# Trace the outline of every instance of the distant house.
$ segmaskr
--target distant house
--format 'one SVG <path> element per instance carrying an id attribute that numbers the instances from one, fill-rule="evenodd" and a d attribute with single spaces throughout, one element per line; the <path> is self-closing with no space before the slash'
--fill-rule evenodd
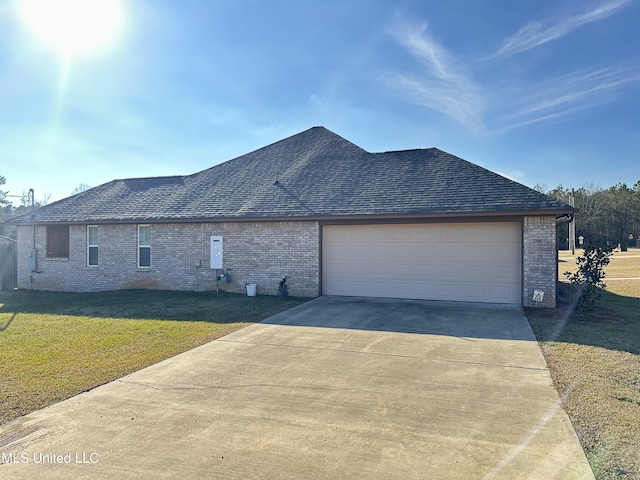
<path id="1" fill-rule="evenodd" d="M 96 291 L 138 288 L 203 291 L 215 288 L 217 275 L 228 271 L 232 282 L 221 285 L 225 290 L 244 293 L 245 283 L 257 283 L 258 294 L 275 294 L 282 275 L 289 276 L 289 293 L 296 296 L 342 295 L 554 306 L 557 274 L 556 222 L 573 214 L 574 210 L 566 204 L 436 148 L 370 153 L 322 127 L 316 127 L 193 175 L 116 180 L 40 208 L 35 214 L 35 230 L 31 214 L 12 220 L 18 227 L 18 282 L 20 288 L 66 291 Z M 534 291 L 545 292 L 541 302 L 533 302 Z M 37 253 L 33 252 L 33 231 Z"/>

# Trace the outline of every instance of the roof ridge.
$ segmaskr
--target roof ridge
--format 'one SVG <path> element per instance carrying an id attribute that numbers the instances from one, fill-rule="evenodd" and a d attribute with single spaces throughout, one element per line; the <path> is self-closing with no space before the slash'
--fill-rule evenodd
<path id="1" fill-rule="evenodd" d="M 180 178 L 184 178 L 190 175 L 167 175 L 165 176 L 161 176 L 139 177 L 134 177 L 114 179 L 98 186 L 105 185 L 112 182 L 126 181 L 139 180 L 150 180 L 161 179 Z"/>
<path id="2" fill-rule="evenodd" d="M 426 147 L 424 148 L 403 149 L 401 150 L 391 150 L 380 152 L 372 152 L 375 154 L 386 154 L 401 153 L 405 153 L 423 151 L 430 151 L 435 150 L 442 151 L 434 147 Z"/>
<path id="3" fill-rule="evenodd" d="M 310 136 L 313 132 L 317 132 L 321 135 L 341 141 L 354 147 L 360 150 L 364 153 L 371 153 L 361 147 L 339 135 L 323 126 L 315 126 L 276 141 L 264 146 L 227 160 L 221 162 L 194 173 L 185 176 L 185 178 L 193 178 L 203 173 L 245 158 L 267 151 L 267 150 L 277 148 L 278 145 L 283 145 L 286 143 L 293 143 L 297 139 L 305 138 L 303 136 Z"/>
<path id="4" fill-rule="evenodd" d="M 113 221 L 117 223 L 139 221 L 222 219 L 320 218 L 381 215 L 390 216 L 458 215 L 462 213 L 502 215 L 530 212 L 549 215 L 576 211 L 571 207 L 491 170 L 434 147 L 371 153 L 322 126 L 316 126 L 248 153 L 193 174 L 119 179 L 45 206 L 36 211 L 36 223 L 83 223 Z M 13 223 L 30 223 L 28 215 Z"/>

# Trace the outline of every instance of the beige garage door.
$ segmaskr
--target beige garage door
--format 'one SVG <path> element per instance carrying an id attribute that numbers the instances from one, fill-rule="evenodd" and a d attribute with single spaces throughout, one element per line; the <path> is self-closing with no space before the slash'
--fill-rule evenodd
<path id="1" fill-rule="evenodd" d="M 370 225 L 344 226 L 323 226 L 323 294 L 330 295 L 377 297 L 521 304 L 521 225 L 517 223 L 470 223 L 462 224 Z"/>

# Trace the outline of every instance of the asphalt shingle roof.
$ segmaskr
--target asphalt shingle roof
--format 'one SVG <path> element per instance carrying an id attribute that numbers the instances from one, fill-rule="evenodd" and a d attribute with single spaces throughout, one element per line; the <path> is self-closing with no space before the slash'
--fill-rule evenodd
<path id="1" fill-rule="evenodd" d="M 43 207 L 36 211 L 36 223 L 60 222 L 71 223 L 181 221 L 216 219 L 235 219 L 312 218 L 366 216 L 427 216 L 439 214 L 521 214 L 526 211 L 541 214 L 564 214 L 572 211 L 571 207 L 548 196 L 436 148 L 370 153 L 323 127 L 315 127 L 273 144 L 192 175 L 182 176 L 115 180 Z M 31 223 L 31 214 L 15 218 L 13 223 Z"/>

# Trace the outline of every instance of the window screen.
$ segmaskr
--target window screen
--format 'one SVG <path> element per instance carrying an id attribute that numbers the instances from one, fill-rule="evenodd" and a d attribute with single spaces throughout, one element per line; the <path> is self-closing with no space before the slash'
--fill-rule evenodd
<path id="1" fill-rule="evenodd" d="M 69 225 L 51 225 L 46 227 L 46 234 L 47 238 L 46 247 L 46 258 L 69 258 Z"/>

